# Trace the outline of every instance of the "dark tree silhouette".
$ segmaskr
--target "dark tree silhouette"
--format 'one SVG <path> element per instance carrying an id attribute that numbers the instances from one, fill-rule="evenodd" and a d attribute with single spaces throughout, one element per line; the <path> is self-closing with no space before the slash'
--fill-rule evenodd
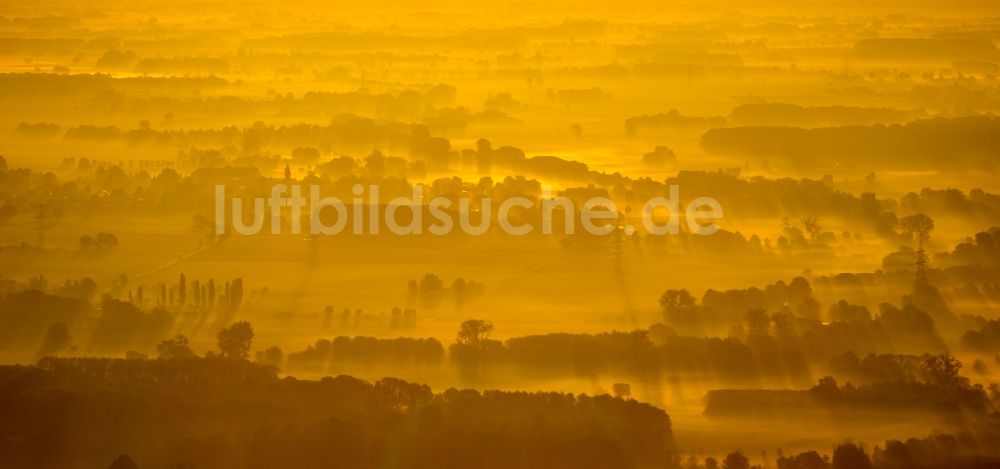
<path id="1" fill-rule="evenodd" d="M 158 353 L 159 358 L 163 359 L 184 358 L 192 358 L 196 356 L 190 347 L 189 341 L 184 335 L 179 335 L 172 339 L 165 340 L 158 344 L 156 348 Z"/>
<path id="2" fill-rule="evenodd" d="M 614 395 L 619 398 L 626 399 L 631 397 L 631 386 L 627 383 L 614 383 L 612 387 Z"/>
<path id="3" fill-rule="evenodd" d="M 871 469 L 872 465 L 870 459 L 861 446 L 848 441 L 836 446 L 834 450 L 832 460 L 834 469 Z"/>
<path id="4" fill-rule="evenodd" d="M 257 362 L 278 367 L 280 368 L 284 360 L 284 352 L 278 346 L 271 346 L 265 350 L 257 352 Z"/>
<path id="5" fill-rule="evenodd" d="M 218 333 L 218 346 L 223 357 L 225 357 L 243 360 L 247 359 L 249 355 L 251 344 L 254 334 L 251 324 L 246 321 L 241 321 L 233 324 Z"/>
<path id="6" fill-rule="evenodd" d="M 462 323 L 456 338 L 456 342 L 463 345 L 474 346 L 479 345 L 482 341 L 486 340 L 493 329 L 492 323 L 483 320 L 469 319 Z"/>
<path id="7" fill-rule="evenodd" d="M 902 233 L 912 239 L 915 238 L 921 246 L 928 240 L 929 234 L 934 228 L 934 220 L 923 214 L 915 214 L 899 218 L 899 228 Z"/>
<path id="8" fill-rule="evenodd" d="M 750 469 L 749 459 L 741 453 L 739 451 L 728 454 L 723 462 L 723 469 Z"/>
<path id="9" fill-rule="evenodd" d="M 187 288 L 186 283 L 186 279 L 185 274 L 181 273 L 179 278 L 178 291 L 178 299 L 181 306 L 186 305 L 186 290 Z"/>

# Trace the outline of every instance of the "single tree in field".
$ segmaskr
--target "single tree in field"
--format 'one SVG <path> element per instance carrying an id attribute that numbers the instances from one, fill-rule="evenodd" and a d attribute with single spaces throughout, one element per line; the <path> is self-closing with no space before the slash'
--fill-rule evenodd
<path id="1" fill-rule="evenodd" d="M 815 217 L 805 217 L 800 220 L 801 223 L 806 232 L 809 233 L 811 239 L 815 240 L 817 238 L 822 234 L 822 228 L 818 221 Z"/>
<path id="2" fill-rule="evenodd" d="M 241 321 L 233 324 L 218 333 L 218 346 L 222 356 L 229 358 L 244 360 L 248 358 L 254 333 L 250 323 L 246 321 Z"/>
<path id="3" fill-rule="evenodd" d="M 79 241 L 80 245 L 80 250 L 87 251 L 91 249 L 95 246 L 95 241 L 93 237 L 89 235 L 82 235 Z"/>
<path id="4" fill-rule="evenodd" d="M 453 362 L 457 364 L 462 379 L 472 381 L 478 380 L 483 367 L 489 360 L 495 350 L 502 345 L 497 341 L 490 340 L 489 336 L 493 329 L 493 325 L 487 321 L 475 319 L 469 319 L 461 323 L 455 342 L 449 348 L 449 355 Z"/>
<path id="5" fill-rule="evenodd" d="M 101 232 L 97 234 L 94 244 L 98 250 L 107 249 L 112 249 L 118 246 L 119 242 L 117 236 L 111 233 Z"/>
<path id="6" fill-rule="evenodd" d="M 460 344 L 474 347 L 479 345 L 488 338 L 493 329 L 492 323 L 482 320 L 471 319 L 464 321 L 461 325 L 455 341 Z"/>
<path id="7" fill-rule="evenodd" d="M 697 301 L 693 295 L 687 290 L 683 289 L 678 290 L 672 289 L 664 292 L 659 301 L 664 319 L 669 324 L 677 325 L 692 321 L 697 313 Z"/>

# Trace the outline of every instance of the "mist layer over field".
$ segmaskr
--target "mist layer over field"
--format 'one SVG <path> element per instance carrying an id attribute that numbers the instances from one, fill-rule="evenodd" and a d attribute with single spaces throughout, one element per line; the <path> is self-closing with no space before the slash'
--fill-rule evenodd
<path id="1" fill-rule="evenodd" d="M 933 2 L 453 2 L 86 2 L 0 2 L 0 414 L 0 467 L 229 468 L 290 467 L 554 467 L 816 468 L 989 467 L 1000 465 L 1000 116 L 1000 10 L 989 1 Z M 458 220 L 460 201 L 472 202 L 472 218 L 494 220 L 483 233 L 433 232 L 435 198 Z M 349 219 L 375 231 L 326 234 L 309 228 Z M 312 191 L 343 201 L 348 211 L 313 210 Z M 718 203 L 718 217 L 685 211 L 708 199 Z M 382 214 L 417 190 L 424 195 L 386 220 Z M 589 232 L 586 212 L 594 207 L 612 212 Z M 394 235 L 389 222 L 412 223 L 421 233 Z M 248 236 L 235 227 L 258 216 L 263 228 Z M 544 203 L 558 200 L 570 207 L 546 216 Z M 293 187 L 303 195 L 304 207 L 295 214 Z M 513 235 L 499 221 L 533 229 Z M 677 203 L 648 210 L 651 199 Z M 674 220 L 677 231 L 657 233 Z"/>

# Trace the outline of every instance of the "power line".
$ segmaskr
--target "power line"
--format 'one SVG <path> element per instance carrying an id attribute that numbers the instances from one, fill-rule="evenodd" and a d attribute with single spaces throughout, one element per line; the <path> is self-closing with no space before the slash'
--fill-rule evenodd
<path id="1" fill-rule="evenodd" d="M 616 225 L 611 244 L 612 247 L 611 256 L 615 258 L 615 263 L 616 275 L 623 275 L 624 271 L 624 257 L 627 255 L 624 248 L 624 242 L 623 235 L 625 234 L 626 226 L 617 226 Z"/>

